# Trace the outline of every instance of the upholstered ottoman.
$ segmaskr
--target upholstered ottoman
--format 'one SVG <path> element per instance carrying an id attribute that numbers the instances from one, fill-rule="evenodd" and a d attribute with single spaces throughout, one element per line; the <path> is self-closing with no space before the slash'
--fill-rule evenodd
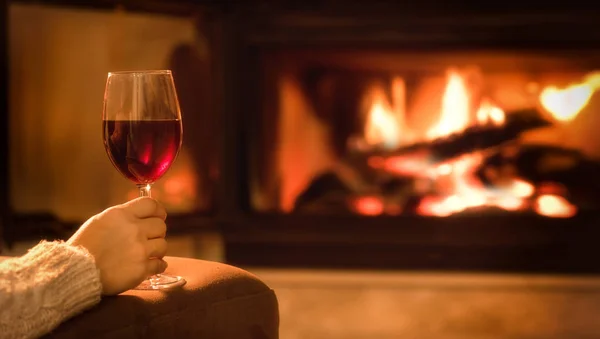
<path id="1" fill-rule="evenodd" d="M 83 338 L 87 339 L 98 338 L 200 338 L 273 339 L 278 338 L 279 317 L 277 300 L 273 291 L 255 276 L 241 269 L 223 264 L 199 260 L 170 257 L 166 257 L 169 267 L 165 273 L 183 275 L 188 283 L 181 287 L 163 291 L 129 291 L 117 296 L 103 298 L 100 304 L 86 312 L 64 323 L 45 338 Z"/>

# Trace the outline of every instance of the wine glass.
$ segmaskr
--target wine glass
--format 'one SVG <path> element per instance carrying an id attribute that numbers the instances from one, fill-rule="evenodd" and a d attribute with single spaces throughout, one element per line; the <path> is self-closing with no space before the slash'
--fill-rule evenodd
<path id="1" fill-rule="evenodd" d="M 171 70 L 150 70 L 148 71 L 128 71 L 108 73 L 104 97 L 103 122 L 103 137 L 105 149 L 114 167 L 123 175 L 139 187 L 140 196 L 151 196 L 151 185 L 163 176 L 177 157 L 182 141 L 182 125 L 180 109 Z M 136 288 L 144 290 L 168 288 L 185 284 L 183 277 L 158 274 L 148 278 Z"/>

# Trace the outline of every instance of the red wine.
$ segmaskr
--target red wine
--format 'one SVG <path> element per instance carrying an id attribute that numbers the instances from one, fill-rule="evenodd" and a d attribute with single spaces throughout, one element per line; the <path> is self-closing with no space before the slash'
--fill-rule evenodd
<path id="1" fill-rule="evenodd" d="M 181 120 L 141 120 L 137 121 L 123 120 L 103 120 L 103 137 L 106 150 L 113 165 L 126 177 L 137 184 L 153 183 L 161 177 L 170 167 L 177 155 L 181 144 L 182 130 Z"/>

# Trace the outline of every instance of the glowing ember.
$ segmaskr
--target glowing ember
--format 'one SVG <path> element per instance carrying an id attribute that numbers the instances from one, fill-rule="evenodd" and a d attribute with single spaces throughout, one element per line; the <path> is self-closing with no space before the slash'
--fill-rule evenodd
<path id="1" fill-rule="evenodd" d="M 367 196 L 358 198 L 354 202 L 354 206 L 356 210 L 359 214 L 370 216 L 374 216 L 382 214 L 384 210 L 384 205 L 381 198 L 372 196 Z"/>
<path id="2" fill-rule="evenodd" d="M 384 160 L 383 167 L 387 172 L 396 174 L 397 175 L 401 175 L 417 177 L 424 177 L 428 176 L 428 171 L 432 169 L 430 161 L 429 154 L 424 152 L 420 153 L 413 153 L 409 155 L 401 156 L 391 156 Z"/>
<path id="3" fill-rule="evenodd" d="M 524 208 L 526 204 L 524 199 L 512 196 L 507 196 L 503 197 L 500 197 L 496 202 L 496 206 L 507 211 L 517 211 Z"/>
<path id="4" fill-rule="evenodd" d="M 577 208 L 571 204 L 564 198 L 556 195 L 546 194 L 538 197 L 534 206 L 535 210 L 538 214 L 550 217 L 555 217 L 566 218 L 574 216 L 577 212 Z"/>
<path id="5" fill-rule="evenodd" d="M 431 216 L 437 216 L 442 217 L 465 211 L 470 208 L 480 207 L 485 206 L 498 208 L 509 211 L 515 211 L 523 209 L 527 206 L 526 200 L 533 195 L 535 190 L 533 185 L 520 179 L 515 179 L 507 185 L 494 190 L 485 187 L 474 174 L 475 171 L 479 166 L 482 160 L 480 153 L 473 153 L 475 154 L 466 155 L 450 163 L 440 165 L 436 168 L 443 168 L 445 172 L 450 171 L 451 182 L 453 186 L 451 195 L 443 197 L 427 197 L 423 199 L 418 209 L 419 214 Z"/>
<path id="6" fill-rule="evenodd" d="M 535 190 L 534 186 L 531 184 L 523 180 L 519 179 L 515 179 L 511 184 L 509 190 L 512 195 L 519 198 L 526 198 L 532 196 Z"/>

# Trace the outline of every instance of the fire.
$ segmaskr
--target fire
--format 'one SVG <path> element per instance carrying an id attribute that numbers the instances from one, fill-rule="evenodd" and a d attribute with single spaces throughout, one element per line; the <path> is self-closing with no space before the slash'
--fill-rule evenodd
<path id="1" fill-rule="evenodd" d="M 540 102 L 545 109 L 552 115 L 554 119 L 564 122 L 573 120 L 583 108 L 587 106 L 592 96 L 600 87 L 600 72 L 595 72 L 584 77 L 583 81 L 579 83 L 573 84 L 561 90 L 555 86 L 549 86 L 543 89 L 540 95 Z"/>
<path id="2" fill-rule="evenodd" d="M 405 84 L 402 78 L 397 77 L 393 79 L 391 84 L 392 104 L 389 103 L 384 88 L 380 85 L 374 85 L 366 95 L 366 100 L 370 105 L 367 116 L 364 132 L 365 140 L 368 145 L 379 146 L 385 149 L 389 150 L 397 148 L 402 143 L 408 140 L 407 130 L 405 123 L 405 106 L 404 102 L 405 94 Z"/>
<path id="3" fill-rule="evenodd" d="M 483 184 L 476 173 L 485 159 L 484 152 L 472 152 L 439 164 L 428 152 L 413 153 L 399 155 L 373 156 L 368 159 L 369 166 L 396 175 L 423 179 L 435 186 L 422 188 L 423 192 L 436 192 L 440 195 L 429 195 L 424 197 L 417 208 L 417 213 L 421 215 L 444 217 L 470 209 L 481 207 L 493 207 L 508 211 L 519 211 L 532 205 L 531 201 L 536 193 L 536 186 L 520 178 L 506 179 L 491 189 Z M 425 139 L 432 140 L 464 132 L 468 127 L 489 125 L 498 126 L 505 124 L 506 119 L 505 112 L 494 104 L 489 98 L 484 97 L 477 101 L 470 91 L 465 77 L 457 69 L 449 69 L 440 107 L 439 120 L 426 130 Z M 399 98 L 405 95 L 404 82 L 395 79 L 392 91 L 394 105 L 390 105 L 383 88 L 373 87 L 368 94 L 370 101 L 364 135 L 368 145 L 380 145 L 389 150 L 396 149 L 416 133 L 408 128 L 404 118 L 404 100 Z M 600 72 L 586 77 L 586 82 L 564 90 L 558 90 L 552 87 L 546 88 L 540 96 L 540 101 L 558 120 L 571 119 L 585 104 L 593 92 L 600 87 Z M 542 194 L 535 199 L 533 208 L 538 214 L 551 217 L 570 217 L 577 213 L 577 208 L 559 195 Z M 366 215 L 379 215 L 388 210 L 381 198 L 370 196 L 354 200 L 354 206 L 358 213 Z M 561 96 L 567 96 L 566 104 L 561 103 Z M 418 180 L 414 184 L 423 182 Z"/>
<path id="4" fill-rule="evenodd" d="M 426 197 L 417 209 L 421 215 L 446 216 L 458 213 L 470 208 L 485 206 L 493 206 L 509 210 L 516 210 L 524 206 L 524 199 L 533 194 L 531 185 L 517 180 L 504 191 L 498 192 L 487 189 L 475 176 L 475 171 L 483 161 L 483 154 L 475 152 L 435 166 L 429 166 L 422 158 L 411 159 L 402 159 L 402 157 L 391 157 L 388 161 L 390 170 L 397 173 L 401 172 L 406 173 L 411 169 L 415 169 L 414 176 L 425 175 L 442 184 L 438 189 L 448 193 L 444 196 Z M 439 121 L 427 131 L 426 137 L 431 140 L 462 132 L 472 125 L 502 125 L 505 121 L 505 114 L 503 110 L 495 105 L 487 98 L 482 98 L 473 120 L 471 104 L 473 99 L 469 92 L 467 84 L 465 79 L 458 70 L 450 69 L 447 73 L 447 81 L 441 104 Z M 517 194 L 510 194 L 512 190 L 518 190 Z"/>
<path id="5" fill-rule="evenodd" d="M 481 164 L 483 157 L 481 153 L 466 154 L 459 158 L 435 167 L 438 173 L 448 178 L 443 181 L 446 187 L 441 189 L 452 192 L 448 195 L 441 197 L 426 197 L 418 208 L 418 214 L 432 216 L 447 216 L 464 211 L 470 208 L 483 207 L 495 207 L 510 211 L 519 210 L 526 206 L 526 199 L 534 194 L 534 186 L 526 181 L 516 178 L 499 189 L 493 190 L 486 188 L 476 177 L 474 172 Z"/>
<path id="6" fill-rule="evenodd" d="M 479 125 L 493 124 L 499 126 L 503 125 L 505 121 L 505 114 L 503 110 L 498 107 L 493 105 L 489 100 L 485 99 L 482 102 L 477 112 L 477 121 Z"/>
<path id="7" fill-rule="evenodd" d="M 366 125 L 365 138 L 369 144 L 381 144 L 387 149 L 394 149 L 399 143 L 399 129 L 394 116 L 388 113 L 390 111 L 384 105 L 383 101 L 377 101 L 373 106 L 369 114 L 369 119 Z"/>
<path id="8" fill-rule="evenodd" d="M 464 78 L 455 70 L 449 70 L 447 76 L 447 83 L 443 97 L 442 102 L 441 114 L 439 122 L 427 132 L 428 139 L 435 139 L 464 131 L 470 125 L 469 116 L 469 108 L 470 98 Z"/>

